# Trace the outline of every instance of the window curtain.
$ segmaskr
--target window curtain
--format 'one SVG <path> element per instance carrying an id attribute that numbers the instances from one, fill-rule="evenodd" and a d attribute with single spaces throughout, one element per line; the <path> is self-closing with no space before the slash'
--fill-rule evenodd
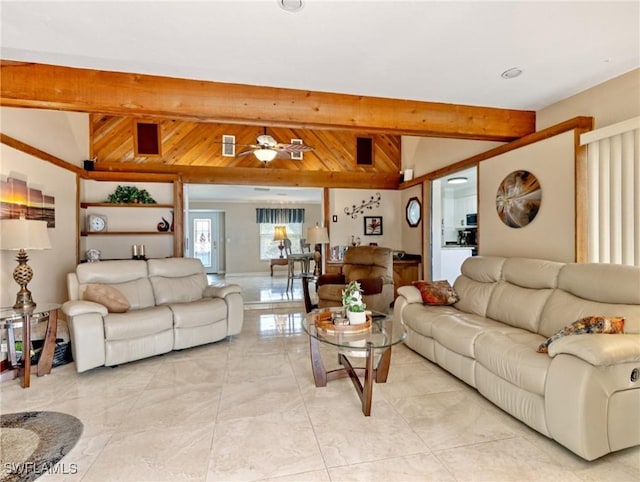
<path id="1" fill-rule="evenodd" d="M 588 261 L 640 266 L 640 116 L 623 122 L 582 134 L 580 140 L 581 145 L 587 145 L 588 217 Z"/>
<path id="2" fill-rule="evenodd" d="M 277 224 L 304 223 L 305 212 L 305 208 L 256 208 L 256 222 L 260 224 L 262 223 Z"/>

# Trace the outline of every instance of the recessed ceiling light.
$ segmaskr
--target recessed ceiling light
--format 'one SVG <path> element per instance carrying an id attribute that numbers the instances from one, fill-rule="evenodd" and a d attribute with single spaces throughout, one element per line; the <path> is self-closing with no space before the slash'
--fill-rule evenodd
<path id="1" fill-rule="evenodd" d="M 512 68 L 505 71 L 501 74 L 501 77 L 505 79 L 511 79 L 515 78 L 519 76 L 523 73 L 522 69 L 518 68 Z"/>
<path id="2" fill-rule="evenodd" d="M 447 183 L 448 182 L 450 184 L 462 184 L 467 182 L 469 178 L 465 177 L 455 177 L 448 179 Z"/>
<path id="3" fill-rule="evenodd" d="M 278 5 L 283 9 L 290 12 L 295 12 L 300 11 L 303 7 L 304 5 L 302 0 L 278 0 Z"/>

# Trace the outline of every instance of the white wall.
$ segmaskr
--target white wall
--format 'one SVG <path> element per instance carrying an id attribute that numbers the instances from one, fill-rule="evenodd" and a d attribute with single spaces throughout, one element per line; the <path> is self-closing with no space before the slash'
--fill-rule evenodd
<path id="1" fill-rule="evenodd" d="M 532 257 L 567 262 L 575 262 L 574 195 L 574 135 L 571 131 L 481 162 L 479 168 L 479 254 L 486 255 Z M 542 200 L 538 214 L 531 223 L 521 228 L 512 228 L 505 225 L 497 214 L 495 203 L 498 186 L 507 175 L 516 170 L 527 170 L 536 176 L 540 184 L 542 192 Z"/>
<path id="2" fill-rule="evenodd" d="M 6 176 L 17 173 L 26 177 L 29 184 L 42 186 L 47 192 L 55 197 L 55 207 L 56 227 L 48 230 L 52 246 L 52 250 L 28 252 L 30 263 L 35 275 L 29 286 L 35 301 L 63 302 L 67 300 L 65 275 L 76 266 L 76 174 L 6 146 L 0 145 L 0 175 Z M 78 165 L 88 157 L 89 138 L 88 133 L 88 115 L 30 109 L 4 108 L 0 109 L 0 129 L 2 133 L 54 155 L 64 160 Z M 3 306 L 13 305 L 18 287 L 11 277 L 15 264 L 15 252 L 0 252 L 0 302 Z"/>
<path id="3" fill-rule="evenodd" d="M 360 189 L 331 189 L 329 193 L 330 246 L 349 246 L 352 236 L 359 236 L 362 245 L 373 243 L 396 250 L 402 250 L 402 234 L 401 224 L 404 220 L 404 212 L 400 206 L 401 196 L 400 191 Z M 379 216 L 383 218 L 382 235 L 364 236 L 364 216 Z M 377 193 L 381 194 L 380 206 L 365 210 L 364 214 L 358 214 L 355 219 L 345 213 L 345 208 L 351 209 L 353 205 L 361 206 L 363 202 L 367 202 Z M 333 214 L 337 216 L 337 222 L 332 221 Z"/>
<path id="4" fill-rule="evenodd" d="M 537 131 L 577 116 L 594 116 L 594 128 L 600 128 L 635 117 L 640 115 L 640 68 L 630 72 L 575 95 L 541 110 L 536 113 L 536 119 Z"/>

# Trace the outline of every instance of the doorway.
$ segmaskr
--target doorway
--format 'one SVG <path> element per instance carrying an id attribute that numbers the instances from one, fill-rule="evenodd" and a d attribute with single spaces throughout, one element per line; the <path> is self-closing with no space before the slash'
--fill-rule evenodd
<path id="1" fill-rule="evenodd" d="M 447 280 L 452 284 L 460 273 L 460 267 L 463 261 L 470 256 L 477 254 L 477 167 L 461 170 L 433 180 L 431 188 L 432 201 L 431 232 L 431 252 L 432 280 Z"/>
<path id="2" fill-rule="evenodd" d="M 186 256 L 200 259 L 204 266 L 207 274 L 219 274 L 225 272 L 225 256 L 224 254 L 225 246 L 222 241 L 225 237 L 224 229 L 225 225 L 225 212 L 216 210 L 188 210 L 187 223 L 188 228 L 186 238 Z"/>

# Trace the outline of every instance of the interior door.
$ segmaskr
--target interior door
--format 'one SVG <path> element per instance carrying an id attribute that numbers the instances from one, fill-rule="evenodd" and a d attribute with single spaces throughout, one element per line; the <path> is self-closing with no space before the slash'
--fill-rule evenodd
<path id="1" fill-rule="evenodd" d="M 223 240 L 225 239 L 224 232 L 224 212 L 219 211 L 201 210 L 190 210 L 188 216 L 187 252 L 186 255 L 200 259 L 205 267 L 206 272 L 212 274 L 224 272 L 224 251 Z"/>

